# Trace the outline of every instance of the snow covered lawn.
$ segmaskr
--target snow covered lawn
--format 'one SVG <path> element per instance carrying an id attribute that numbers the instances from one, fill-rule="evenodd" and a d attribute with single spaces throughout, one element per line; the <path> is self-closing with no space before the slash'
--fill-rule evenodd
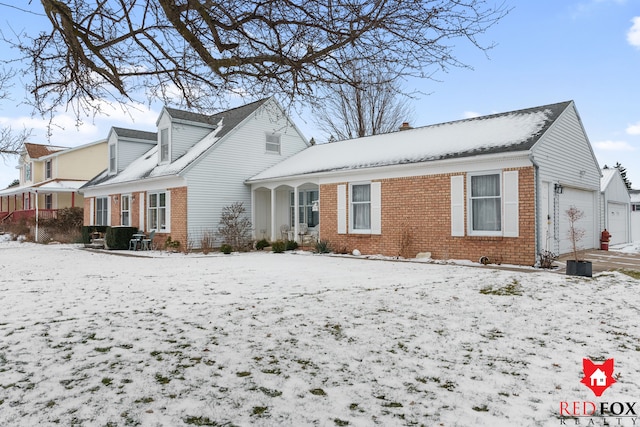
<path id="1" fill-rule="evenodd" d="M 605 273 L 588 280 L 546 272 L 517 272 L 475 267 L 357 259 L 299 253 L 292 254 L 254 253 L 209 256 L 158 253 L 158 257 L 133 257 L 87 251 L 74 245 L 45 245 L 0 241 L 0 420 L 2 425 L 163 426 L 211 425 L 320 426 L 420 425 L 433 426 L 558 426 L 560 401 L 640 401 L 640 294 L 637 280 L 619 273 Z M 618 381 L 599 398 L 581 383 L 583 357 L 599 361 L 614 357 Z M 633 425 L 627 417 L 618 424 L 611 425 Z"/>

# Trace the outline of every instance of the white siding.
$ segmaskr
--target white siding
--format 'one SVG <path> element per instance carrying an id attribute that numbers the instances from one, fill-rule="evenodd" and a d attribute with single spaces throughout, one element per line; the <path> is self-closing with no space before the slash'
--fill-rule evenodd
<path id="1" fill-rule="evenodd" d="M 611 235 L 610 241 L 610 245 L 620 244 L 629 242 L 629 218 L 630 210 L 628 204 L 624 204 L 612 202 L 607 202 L 606 206 L 607 206 L 606 212 L 607 222 L 606 228 Z"/>
<path id="2" fill-rule="evenodd" d="M 170 138 L 170 153 L 171 163 L 183 155 L 194 145 L 214 130 L 213 127 L 209 127 L 190 125 L 179 123 L 174 123 L 171 127 L 169 136 Z"/>
<path id="3" fill-rule="evenodd" d="M 584 217 L 575 224 L 576 229 L 582 229 L 585 233 L 584 237 L 577 243 L 578 250 L 585 249 L 589 249 L 599 247 L 598 223 L 597 219 L 599 212 L 597 205 L 597 201 L 596 192 L 572 188 L 564 188 L 563 193 L 559 195 L 559 212 L 560 216 L 559 237 L 559 254 L 565 254 L 572 251 L 572 242 L 568 239 L 569 223 L 566 213 L 569 208 L 574 206 L 584 213 Z"/>
<path id="4" fill-rule="evenodd" d="M 631 242 L 630 200 L 630 196 L 626 186 L 620 175 L 616 172 L 610 175 L 608 182 L 604 183 L 605 187 L 602 192 L 601 203 L 601 213 L 600 230 L 607 229 L 612 235 L 610 245 Z M 607 173 L 604 179 L 606 179 Z"/>
<path id="5" fill-rule="evenodd" d="M 549 215 L 551 219 L 550 230 L 553 230 L 551 247 L 554 252 L 559 250 L 562 254 L 569 246 L 566 234 L 567 227 L 565 210 L 572 202 L 572 196 L 577 196 L 579 200 L 586 198 L 593 201 L 583 206 L 590 211 L 584 213 L 590 218 L 588 225 L 589 229 L 587 235 L 580 244 L 585 248 L 594 248 L 599 246 L 599 236 L 597 235 L 600 213 L 598 193 L 600 189 L 600 170 L 581 122 L 573 104 L 571 104 L 532 149 L 533 158 L 538 166 L 538 182 L 548 182 L 552 192 L 555 184 L 560 183 L 565 190 L 562 194 L 553 193 L 554 198 Z M 542 208 L 538 212 L 537 224 L 541 224 L 547 220 Z M 538 237 L 538 248 L 545 248 L 545 236 L 541 233 Z M 587 195 L 573 191 L 571 189 L 590 193 Z"/>
<path id="6" fill-rule="evenodd" d="M 185 173 L 188 187 L 188 229 L 189 237 L 198 248 L 202 230 L 217 230 L 222 209 L 236 202 L 242 202 L 250 219 L 251 217 L 251 199 L 250 186 L 244 184 L 244 181 L 285 158 L 307 147 L 304 140 L 294 127 L 289 126 L 281 113 L 278 120 L 274 121 L 273 114 L 269 114 L 268 108 L 278 108 L 274 102 L 268 102 L 261 107 L 243 123 L 226 136 Z M 281 154 L 267 153 L 265 149 L 265 132 L 278 129 L 281 134 Z"/>
<path id="7" fill-rule="evenodd" d="M 118 172 L 120 172 L 130 165 L 134 161 L 151 149 L 155 145 L 152 143 L 148 143 L 121 139 L 118 141 L 117 154 L 118 157 L 117 162 Z"/>

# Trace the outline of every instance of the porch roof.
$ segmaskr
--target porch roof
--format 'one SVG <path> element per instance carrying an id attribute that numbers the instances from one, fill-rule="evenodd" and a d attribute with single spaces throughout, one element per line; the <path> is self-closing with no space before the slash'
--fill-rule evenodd
<path id="1" fill-rule="evenodd" d="M 41 193 L 65 193 L 76 192 L 88 181 L 84 180 L 63 180 L 57 179 L 26 186 L 12 187 L 0 191 L 0 196 L 7 196 L 24 193 L 32 193 L 37 191 Z"/>
<path id="2" fill-rule="evenodd" d="M 533 146 L 560 115 L 574 101 L 568 101 L 533 108 L 450 122 L 384 134 L 312 146 L 296 154 L 247 180 L 248 183 L 326 172 L 334 172 L 357 169 L 424 162 L 451 158 L 475 156 L 485 154 L 524 151 L 530 150 Z"/>

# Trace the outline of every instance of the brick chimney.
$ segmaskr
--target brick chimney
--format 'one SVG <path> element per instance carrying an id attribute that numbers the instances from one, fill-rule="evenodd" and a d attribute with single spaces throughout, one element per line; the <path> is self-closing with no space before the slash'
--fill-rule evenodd
<path id="1" fill-rule="evenodd" d="M 410 122 L 403 122 L 401 126 L 399 128 L 400 131 L 408 130 L 412 129 L 412 128 L 409 123 Z"/>

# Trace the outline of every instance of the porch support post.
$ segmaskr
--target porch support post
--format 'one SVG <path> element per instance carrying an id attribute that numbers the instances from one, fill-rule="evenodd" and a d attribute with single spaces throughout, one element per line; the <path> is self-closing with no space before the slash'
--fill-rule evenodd
<path id="1" fill-rule="evenodd" d="M 252 185 L 250 195 L 251 199 L 250 200 L 251 217 L 252 231 L 252 236 L 254 240 L 257 240 L 256 225 L 256 213 L 255 194 L 255 190 Z"/>
<path id="2" fill-rule="evenodd" d="M 39 242 L 39 214 L 38 207 L 39 209 L 38 200 L 38 194 L 36 189 L 35 192 L 35 242 Z"/>
<path id="3" fill-rule="evenodd" d="M 71 194 L 71 203 L 72 207 L 75 207 L 75 194 L 77 193 L 73 192 Z"/>
<path id="4" fill-rule="evenodd" d="M 294 229 L 293 227 L 294 233 L 294 240 L 296 240 L 298 235 L 299 235 L 299 224 L 300 220 L 299 215 L 299 203 L 298 186 L 294 186 Z"/>
<path id="5" fill-rule="evenodd" d="M 271 222 L 270 226 L 271 230 L 271 236 L 270 240 L 273 241 L 277 240 L 276 233 L 276 189 L 271 187 L 270 194 L 270 202 Z"/>

